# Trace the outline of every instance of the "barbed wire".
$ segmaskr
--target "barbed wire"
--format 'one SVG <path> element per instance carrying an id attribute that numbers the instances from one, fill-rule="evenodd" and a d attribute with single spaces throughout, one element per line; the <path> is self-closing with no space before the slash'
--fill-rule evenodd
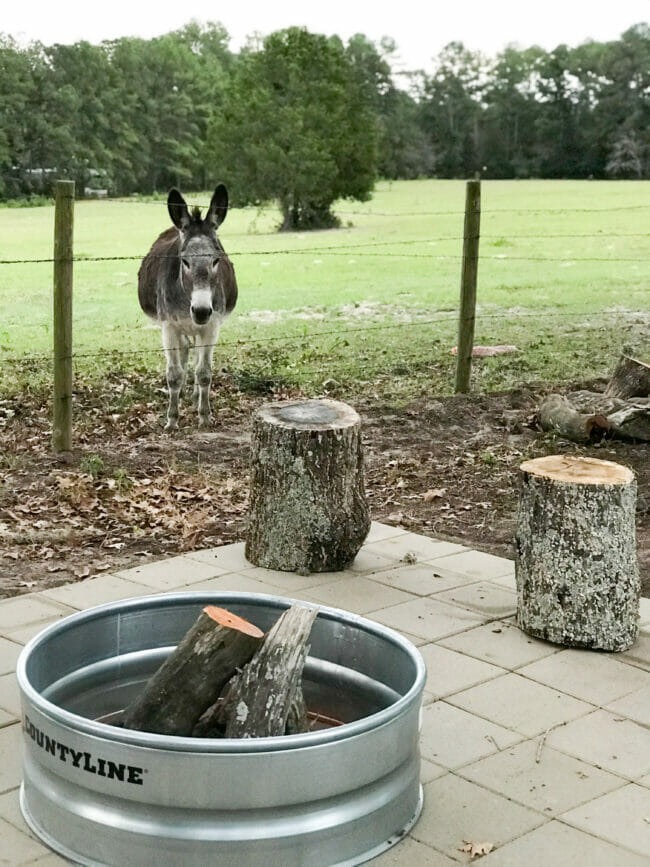
<path id="1" fill-rule="evenodd" d="M 357 251 L 354 255 L 371 258 L 414 258 L 434 260 L 456 260 L 462 258 L 462 253 L 445 254 L 433 253 L 419 253 L 394 251 L 386 253 L 376 252 L 363 252 L 367 247 L 392 246 L 400 244 L 429 244 L 441 241 L 463 240 L 452 238 L 439 238 L 441 239 L 390 242 L 379 242 L 372 244 L 365 244 L 289 250 L 235 251 L 229 254 L 212 256 L 217 259 L 251 256 L 268 256 L 315 255 L 322 253 L 333 256 L 348 256 L 351 250 Z M 82 254 L 74 256 L 70 259 L 41 258 L 33 259 L 0 259 L 0 265 L 10 266 L 28 264 L 52 264 L 57 261 L 63 261 L 76 263 L 97 262 L 141 261 L 147 257 L 151 260 L 179 260 L 179 255 L 153 255 L 87 256 Z M 569 257 L 571 261 L 626 262 L 650 262 L 650 257 L 578 256 L 549 257 L 537 256 L 521 256 L 509 254 L 481 254 L 479 259 L 548 262 L 565 262 Z M 183 258 L 206 258 L 198 254 L 183 256 Z M 597 237 L 607 239 L 599 235 L 593 236 L 554 236 L 557 237 Z"/>
<path id="2" fill-rule="evenodd" d="M 613 211 L 636 210 L 650 208 L 649 204 L 626 205 L 598 208 L 492 208 L 488 213 L 605 213 Z M 359 210 L 347 210 L 339 208 L 333 208 L 336 214 L 342 216 L 352 215 L 357 216 L 406 217 L 435 216 L 454 216 L 465 215 L 463 210 L 420 211 L 414 212 Z M 162 198 L 158 200 L 147 200 L 116 198 L 101 199 L 101 203 L 110 203 L 167 206 L 167 200 Z M 250 211 L 259 215 L 269 211 L 277 213 L 279 209 L 272 206 L 254 207 L 247 207 L 233 208 L 239 211 Z M 210 203 L 188 202 L 188 207 L 208 208 Z M 82 201 L 99 201 L 90 199 L 83 199 Z"/>
<path id="3" fill-rule="evenodd" d="M 458 311 L 439 311 L 440 315 L 434 318 L 413 321 L 376 324 L 346 329 L 342 331 L 340 327 L 330 329 L 310 331 L 302 334 L 290 334 L 260 337 L 240 337 L 233 340 L 218 340 L 214 342 L 194 345 L 191 349 L 256 345 L 285 342 L 303 343 L 314 338 L 334 336 L 344 340 L 347 335 L 368 332 L 420 327 L 439 324 L 458 324 Z M 478 311 L 475 318 L 479 321 L 494 319 L 511 320 L 538 318 L 592 319 L 610 317 L 650 316 L 650 311 L 609 310 L 595 311 L 523 311 L 503 309 L 498 311 L 488 312 Z M 161 347 L 149 347 L 144 349 L 132 350 L 106 349 L 90 352 L 75 352 L 70 355 L 56 356 L 61 360 L 65 359 L 114 358 L 131 357 L 155 354 L 162 355 L 166 350 Z M 53 354 L 5 356 L 0 349 L 0 362 L 18 364 L 53 362 Z"/>

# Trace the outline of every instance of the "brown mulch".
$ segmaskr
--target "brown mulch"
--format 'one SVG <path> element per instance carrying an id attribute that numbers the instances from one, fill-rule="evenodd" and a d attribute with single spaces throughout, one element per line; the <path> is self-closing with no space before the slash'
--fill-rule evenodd
<path id="1" fill-rule="evenodd" d="M 0 596 L 10 596 L 136 565 L 153 559 L 244 539 L 248 490 L 248 444 L 251 412 L 264 400 L 284 395 L 257 396 L 240 393 L 226 376 L 215 383 L 213 404 L 217 423 L 210 432 L 197 431 L 194 412 L 186 405 L 180 432 L 171 438 L 161 430 L 164 396 L 160 393 L 141 400 L 145 384 L 116 373 L 108 377 L 103 390 L 79 388 L 75 400 L 75 452 L 57 457 L 50 452 L 49 408 L 35 396 L 0 401 Z M 399 410 L 359 399 L 351 400 L 362 415 L 367 465 L 367 490 L 373 518 L 431 536 L 458 541 L 478 549 L 510 558 L 517 501 L 517 469 L 522 460 L 551 453 L 583 454 L 623 463 L 636 471 L 638 482 L 638 544 L 644 594 L 650 596 L 650 466 L 645 445 L 612 441 L 586 448 L 542 434 L 533 427 L 534 410 L 549 387 L 539 385 L 498 394 L 421 399 Z"/>

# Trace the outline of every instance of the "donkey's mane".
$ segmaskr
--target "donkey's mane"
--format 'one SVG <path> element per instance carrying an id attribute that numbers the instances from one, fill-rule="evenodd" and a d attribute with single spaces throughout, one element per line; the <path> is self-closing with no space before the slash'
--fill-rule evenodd
<path id="1" fill-rule="evenodd" d="M 199 207 L 198 206 L 194 206 L 192 210 L 191 217 L 193 221 L 200 222 L 201 220 L 201 212 Z"/>

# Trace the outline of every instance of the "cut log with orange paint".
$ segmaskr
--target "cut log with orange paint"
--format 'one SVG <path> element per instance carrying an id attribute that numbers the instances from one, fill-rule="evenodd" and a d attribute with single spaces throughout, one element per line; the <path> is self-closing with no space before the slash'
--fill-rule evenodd
<path id="1" fill-rule="evenodd" d="M 126 728 L 169 735 L 190 736 L 196 723 L 206 709 L 214 703 L 225 685 L 252 657 L 264 639 L 264 633 L 250 622 L 222 608 L 207 605 L 182 640 L 148 682 L 143 692 L 124 712 L 121 725 Z"/>

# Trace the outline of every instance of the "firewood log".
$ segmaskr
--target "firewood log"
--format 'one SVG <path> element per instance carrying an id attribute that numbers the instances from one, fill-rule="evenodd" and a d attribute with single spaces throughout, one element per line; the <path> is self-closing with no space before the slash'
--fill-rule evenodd
<path id="1" fill-rule="evenodd" d="M 317 615 L 317 609 L 294 603 L 278 620 L 267 634 L 262 645 L 253 658 L 235 679 L 227 698 L 227 719 L 225 733 L 226 737 L 248 738 L 284 735 L 289 727 L 290 733 L 297 733 L 298 728 L 305 732 L 307 728 L 306 709 L 303 715 L 304 699 L 302 695 L 302 673 L 309 648 L 307 644 L 313 623 Z"/>
<path id="2" fill-rule="evenodd" d="M 203 713 L 216 699 L 225 685 L 251 658 L 262 641 L 265 633 L 249 622 L 217 606 L 207 606 L 178 645 L 148 682 L 142 694 L 124 711 L 122 725 L 126 728 L 170 735 L 190 736 L 196 723 Z"/>

